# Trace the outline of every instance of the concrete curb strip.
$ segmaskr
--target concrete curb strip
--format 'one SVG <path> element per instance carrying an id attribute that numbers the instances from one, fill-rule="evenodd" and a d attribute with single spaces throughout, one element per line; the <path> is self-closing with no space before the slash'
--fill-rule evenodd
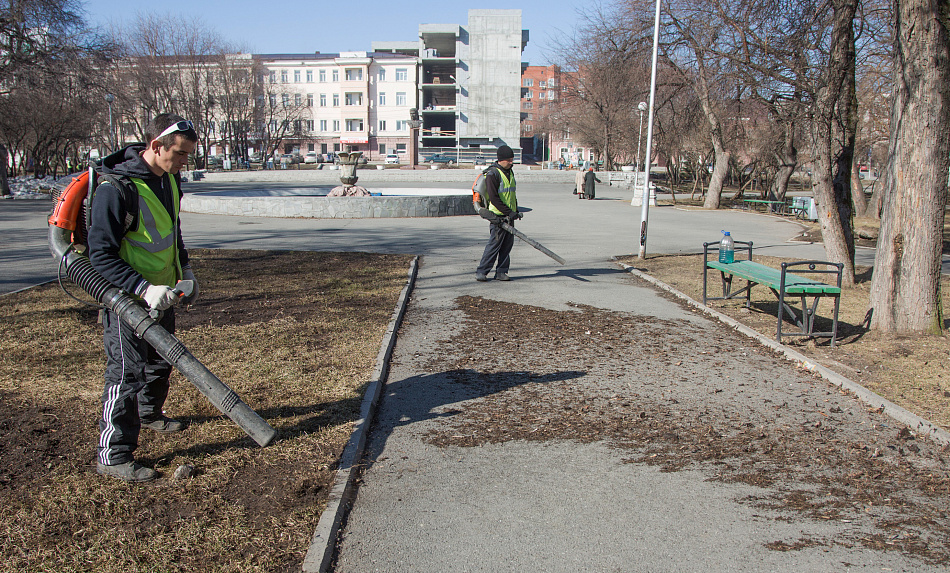
<path id="1" fill-rule="evenodd" d="M 352 484 L 365 448 L 368 433 L 375 414 L 388 371 L 399 327 L 405 314 L 418 272 L 419 256 L 411 261 L 407 282 L 400 295 L 391 321 L 384 336 L 372 377 L 361 404 L 360 417 L 342 454 L 336 476 L 331 487 L 326 509 L 321 515 L 302 566 L 302 571 L 306 573 L 323 573 L 329 570 L 333 556 L 337 537 L 352 491 Z"/>
<path id="2" fill-rule="evenodd" d="M 811 360 L 795 350 L 761 334 L 735 320 L 704 305 L 663 282 L 638 270 L 627 264 L 618 262 L 626 271 L 683 300 L 706 313 L 775 351 L 783 353 L 786 359 L 797 363 L 801 367 L 816 373 L 833 384 L 856 395 L 858 399 L 875 409 L 879 410 L 912 429 L 918 434 L 925 435 L 942 446 L 950 445 L 950 434 L 935 424 L 911 412 L 818 363 Z"/>

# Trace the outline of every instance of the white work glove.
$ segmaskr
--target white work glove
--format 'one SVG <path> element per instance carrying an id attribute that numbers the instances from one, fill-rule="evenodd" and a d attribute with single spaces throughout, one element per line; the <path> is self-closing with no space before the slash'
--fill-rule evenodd
<path id="1" fill-rule="evenodd" d="M 185 304 L 192 304 L 197 297 L 199 292 L 198 284 L 195 275 L 190 266 L 187 266 L 182 268 L 183 274 L 182 280 L 189 280 L 193 281 L 193 292 L 191 296 L 185 296 L 181 297 L 181 302 Z"/>
<path id="2" fill-rule="evenodd" d="M 179 300 L 178 294 L 170 287 L 163 285 L 149 285 L 143 294 L 143 298 L 146 302 L 151 310 L 163 311 L 177 304 Z"/>

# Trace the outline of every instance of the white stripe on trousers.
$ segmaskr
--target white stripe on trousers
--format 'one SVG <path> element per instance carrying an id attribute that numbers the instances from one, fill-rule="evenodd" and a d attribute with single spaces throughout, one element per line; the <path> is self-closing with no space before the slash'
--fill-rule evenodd
<path id="1" fill-rule="evenodd" d="M 100 449 L 99 456 L 99 462 L 104 465 L 108 465 L 111 449 L 109 446 L 112 436 L 116 433 L 116 427 L 111 423 L 116 404 L 120 394 L 121 387 L 124 382 L 125 364 L 125 359 L 124 346 L 122 338 L 122 325 L 121 321 L 117 315 L 113 313 L 117 328 L 118 339 L 122 368 L 119 379 L 119 383 L 113 386 L 109 391 L 108 397 L 103 406 L 103 420 L 106 425 L 105 429 L 100 433 L 99 445 Z"/>

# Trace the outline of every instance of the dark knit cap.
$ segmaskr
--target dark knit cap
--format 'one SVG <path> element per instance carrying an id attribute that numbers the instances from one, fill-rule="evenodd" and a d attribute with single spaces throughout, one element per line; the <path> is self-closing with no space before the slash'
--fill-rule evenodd
<path id="1" fill-rule="evenodd" d="M 501 145 L 497 150 L 497 160 L 499 161 L 506 160 L 514 158 L 514 154 L 512 149 L 507 145 Z"/>

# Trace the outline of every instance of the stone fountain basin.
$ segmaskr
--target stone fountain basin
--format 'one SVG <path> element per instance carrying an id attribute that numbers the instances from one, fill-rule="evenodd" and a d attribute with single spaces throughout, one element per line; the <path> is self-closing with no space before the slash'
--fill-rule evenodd
<path id="1" fill-rule="evenodd" d="M 455 216 L 476 214 L 472 201 L 472 193 L 469 189 L 447 188 L 366 188 L 374 195 L 370 197 L 325 197 L 335 185 L 323 186 L 186 193 L 181 204 L 181 210 L 192 213 L 290 218 L 387 218 Z"/>

